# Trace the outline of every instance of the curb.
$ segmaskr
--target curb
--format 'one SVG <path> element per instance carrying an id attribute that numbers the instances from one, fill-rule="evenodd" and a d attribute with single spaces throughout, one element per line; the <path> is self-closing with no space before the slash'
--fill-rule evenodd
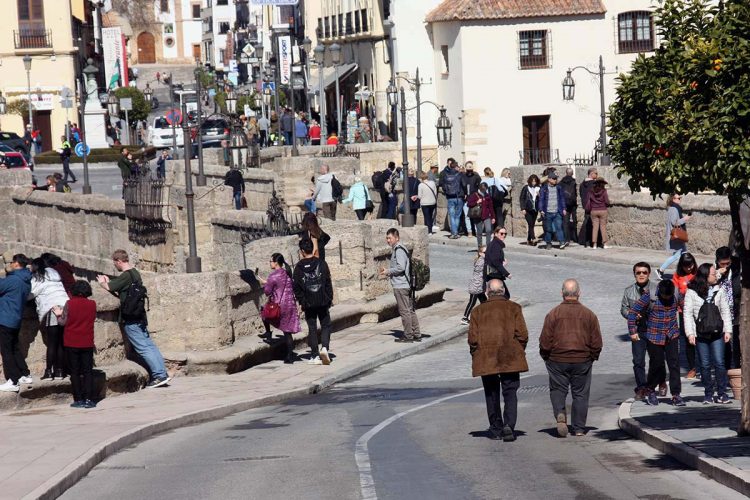
<path id="1" fill-rule="evenodd" d="M 621 404 L 618 410 L 618 422 L 621 429 L 635 438 L 644 442 L 653 448 L 679 461 L 684 464 L 705 474 L 712 479 L 745 495 L 750 497 L 750 474 L 737 468 L 726 462 L 711 456 L 675 438 L 641 423 L 630 415 L 632 402 L 628 401 Z"/>
<path id="2" fill-rule="evenodd" d="M 466 333 L 469 328 L 464 325 L 451 327 L 436 334 L 420 343 L 416 343 L 398 351 L 380 355 L 366 362 L 329 376 L 307 386 L 266 397 L 217 406 L 149 423 L 123 433 L 95 445 L 60 472 L 22 498 L 27 499 L 56 499 L 87 474 L 97 465 L 120 450 L 161 433 L 181 427 L 223 418 L 236 413 L 264 406 L 275 404 L 306 395 L 318 393 L 334 384 L 354 377 L 382 365 L 426 350 L 436 345 L 446 342 Z"/>

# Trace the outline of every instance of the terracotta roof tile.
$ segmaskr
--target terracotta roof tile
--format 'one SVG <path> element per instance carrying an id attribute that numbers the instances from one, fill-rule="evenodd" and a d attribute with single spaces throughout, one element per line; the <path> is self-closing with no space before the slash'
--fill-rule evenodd
<path id="1" fill-rule="evenodd" d="M 550 16 L 562 16 L 600 14 L 606 13 L 606 9 L 601 0 L 445 0 L 426 16 L 426 22 L 432 22 L 521 18 Z"/>

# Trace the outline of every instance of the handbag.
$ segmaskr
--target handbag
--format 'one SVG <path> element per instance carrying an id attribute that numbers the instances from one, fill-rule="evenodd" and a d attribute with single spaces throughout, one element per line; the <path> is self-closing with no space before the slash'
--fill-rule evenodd
<path id="1" fill-rule="evenodd" d="M 367 187 L 363 185 L 363 187 L 365 194 L 366 200 L 366 204 L 365 209 L 367 213 L 372 213 L 374 210 L 374 204 L 370 198 L 369 195 Z"/>
<path id="2" fill-rule="evenodd" d="M 263 307 L 261 311 L 261 315 L 262 319 L 271 323 L 279 323 L 281 316 L 281 307 L 279 303 L 274 302 L 272 297 L 271 296 Z M 286 281 L 285 281 L 281 296 L 282 298 L 286 288 Z"/>
<path id="3" fill-rule="evenodd" d="M 248 204 L 245 195 L 242 195 L 241 198 L 241 208 L 244 209 L 248 208 Z"/>
<path id="4" fill-rule="evenodd" d="M 670 240 L 678 240 L 687 243 L 689 240 L 687 231 L 681 227 L 673 227 L 670 233 Z"/>

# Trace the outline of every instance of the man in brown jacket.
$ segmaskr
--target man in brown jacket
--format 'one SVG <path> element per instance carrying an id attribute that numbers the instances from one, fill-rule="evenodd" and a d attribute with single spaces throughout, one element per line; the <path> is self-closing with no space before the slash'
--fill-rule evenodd
<path id="1" fill-rule="evenodd" d="M 569 388 L 573 399 L 571 416 L 573 431 L 576 436 L 584 435 L 587 416 L 593 361 L 597 360 L 602 349 L 602 341 L 598 319 L 594 313 L 579 302 L 580 288 L 577 280 L 569 279 L 563 283 L 562 292 L 563 302 L 548 313 L 545 319 L 539 343 L 541 357 L 545 360 L 549 375 L 550 397 L 557 424 L 557 432 L 560 437 L 566 437 L 568 433 L 566 406 L 566 400 Z"/>
<path id="2" fill-rule="evenodd" d="M 481 376 L 484 390 L 490 427 L 488 437 L 505 441 L 515 441 L 514 429 L 517 421 L 517 391 L 520 385 L 520 372 L 528 371 L 525 350 L 528 340 L 528 333 L 521 306 L 505 298 L 505 288 L 502 280 L 494 279 L 489 281 L 487 286 L 488 300 L 472 310 L 468 339 L 472 361 L 472 373 L 474 377 Z M 505 408 L 504 414 L 501 413 L 500 398 L 501 386 Z"/>

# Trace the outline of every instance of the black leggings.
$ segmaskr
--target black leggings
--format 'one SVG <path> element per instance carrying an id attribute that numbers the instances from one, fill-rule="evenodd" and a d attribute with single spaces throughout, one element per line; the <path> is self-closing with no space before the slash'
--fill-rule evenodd
<path id="1" fill-rule="evenodd" d="M 468 318 L 471 312 L 475 306 L 477 301 L 484 303 L 487 299 L 485 292 L 479 294 L 470 294 L 470 297 L 464 313 L 464 318 Z"/>
<path id="2" fill-rule="evenodd" d="M 46 358 L 46 369 L 54 374 L 66 374 L 67 370 L 63 352 L 63 326 L 59 325 L 46 326 L 47 339 Z"/>
<path id="3" fill-rule="evenodd" d="M 360 221 L 364 220 L 367 213 L 367 210 L 365 209 L 356 209 L 355 212 L 357 216 L 358 220 L 360 220 Z"/>
<path id="4" fill-rule="evenodd" d="M 284 332 L 285 343 L 287 348 L 287 354 L 292 354 L 294 350 L 293 334 L 288 332 Z M 263 319 L 264 328 L 265 326 L 265 331 L 268 335 L 269 341 L 272 337 L 271 329 L 271 325 L 269 321 Z"/>
<path id="5" fill-rule="evenodd" d="M 421 207 L 423 214 L 425 226 L 426 226 L 428 230 L 428 235 L 433 233 L 434 220 L 436 208 L 436 205 L 430 205 L 428 206 L 423 206 Z"/>
<path id="6" fill-rule="evenodd" d="M 70 369 L 71 382 L 74 399 L 74 401 L 78 401 L 93 400 L 94 396 L 93 383 L 93 358 L 94 360 L 93 348 L 80 348 L 66 347 L 65 351 L 67 355 L 68 365 Z"/>
<path id="7" fill-rule="evenodd" d="M 535 232 L 535 226 L 538 213 L 535 211 L 526 210 L 525 217 L 528 226 L 527 241 L 531 241 L 536 239 Z"/>

